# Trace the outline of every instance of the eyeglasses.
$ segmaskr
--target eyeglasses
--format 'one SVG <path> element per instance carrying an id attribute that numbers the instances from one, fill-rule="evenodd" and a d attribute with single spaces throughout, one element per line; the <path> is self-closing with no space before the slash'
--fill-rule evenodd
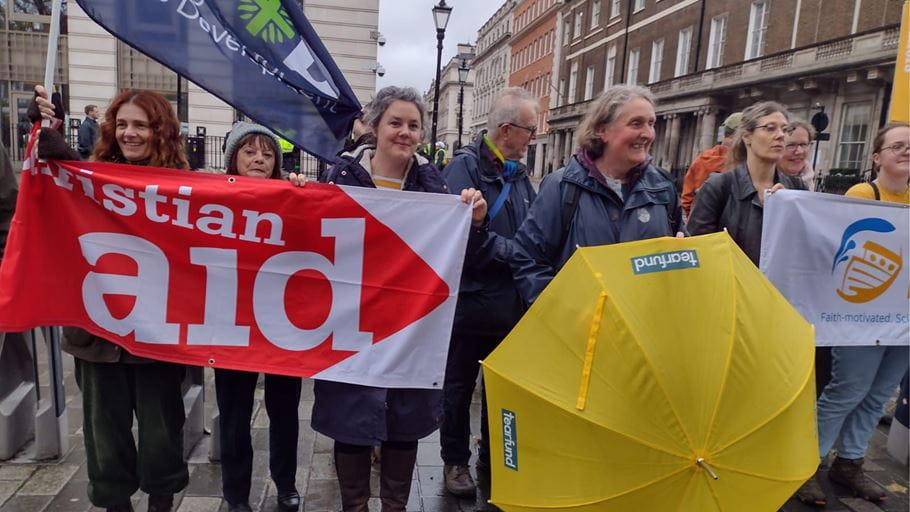
<path id="1" fill-rule="evenodd" d="M 778 125 L 774 123 L 771 123 L 763 125 L 757 126 L 756 129 L 761 129 L 769 134 L 775 134 L 779 131 L 785 134 L 789 134 L 793 131 L 793 127 L 789 125 Z"/>
<path id="2" fill-rule="evenodd" d="M 529 132 L 530 137 L 534 137 L 536 133 L 536 126 L 531 127 L 527 127 L 516 124 L 515 123 L 507 122 L 508 123 L 504 123 L 504 124 L 517 128 L 524 130 Z"/>
<path id="3" fill-rule="evenodd" d="M 785 147 L 787 151 L 795 151 L 796 149 L 807 150 L 810 144 L 806 143 L 792 143 L 790 144 L 786 144 Z"/>
<path id="4" fill-rule="evenodd" d="M 896 143 L 892 145 L 882 149 L 890 150 L 893 154 L 898 155 L 896 154 L 901 154 L 907 151 L 910 151 L 910 145 L 903 143 Z"/>

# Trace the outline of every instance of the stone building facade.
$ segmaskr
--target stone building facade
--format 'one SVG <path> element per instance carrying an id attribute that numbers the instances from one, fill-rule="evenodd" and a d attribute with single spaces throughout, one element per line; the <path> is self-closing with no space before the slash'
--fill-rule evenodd
<path id="1" fill-rule="evenodd" d="M 487 118 L 493 102 L 500 91 L 508 85 L 510 73 L 510 49 L 509 45 L 512 29 L 512 13 L 517 2 L 513 0 L 506 0 L 503 4 L 484 24 L 478 31 L 475 47 L 475 56 L 472 63 L 474 85 L 473 90 L 472 113 L 469 123 L 469 132 L 472 138 L 486 128 Z"/>
<path id="2" fill-rule="evenodd" d="M 573 153 L 575 128 L 593 100 L 612 84 L 635 83 L 649 87 L 658 99 L 657 137 L 651 150 L 657 164 L 668 170 L 683 171 L 697 153 L 718 141 L 718 128 L 725 116 L 758 101 L 775 100 L 785 104 L 797 118 L 808 119 L 823 108 L 830 119 L 830 141 L 819 141 L 817 167 L 824 173 L 832 169 L 863 169 L 869 166 L 872 137 L 886 116 L 898 42 L 901 0 L 569 0 L 561 6 L 559 19 L 561 54 L 557 63 L 561 94 L 550 114 L 550 163 L 555 169 Z"/>
<path id="3" fill-rule="evenodd" d="M 511 49 L 509 85 L 523 87 L 539 99 L 539 115 L 536 135 L 529 148 L 527 159 L 527 165 L 534 175 L 540 176 L 546 169 L 550 108 L 550 95 L 555 89 L 553 82 L 553 58 L 556 45 L 556 22 L 558 13 L 562 5 L 560 0 L 521 0 L 513 9 L 513 31 L 509 43 Z"/>
<path id="4" fill-rule="evenodd" d="M 474 82 L 476 74 L 474 69 L 469 70 L 466 81 L 462 84 L 459 80 L 458 68 L 462 65 L 462 59 L 455 55 L 446 63 L 440 74 L 439 109 L 436 140 L 445 143 L 448 159 L 462 145 L 468 144 L 471 139 L 471 133 L 470 126 L 473 115 L 474 97 Z M 427 119 L 424 124 L 427 128 L 426 139 L 430 137 L 429 129 L 432 125 L 433 105 L 433 96 L 435 92 L 435 81 L 432 81 L 424 97 L 427 113 Z M 459 141 L 459 118 L 461 122 L 461 138 Z M 470 65 L 470 60 L 465 63 Z"/>

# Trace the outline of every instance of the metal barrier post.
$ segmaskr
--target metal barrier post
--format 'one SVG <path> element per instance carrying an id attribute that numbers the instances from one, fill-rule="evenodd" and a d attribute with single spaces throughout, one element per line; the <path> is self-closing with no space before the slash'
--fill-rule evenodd
<path id="1" fill-rule="evenodd" d="M 66 409 L 59 327 L 44 327 L 39 330 L 47 345 L 50 396 L 38 399 L 38 408 L 35 418 L 35 444 L 33 458 L 37 460 L 60 458 L 68 451 L 68 418 Z M 36 336 L 38 331 L 33 331 L 31 335 Z"/>
<path id="2" fill-rule="evenodd" d="M 34 360 L 34 355 L 22 333 L 0 333 L 0 460 L 11 459 L 34 435 L 34 425 L 32 416 L 37 399 L 38 388 L 36 384 L 36 374 Z"/>

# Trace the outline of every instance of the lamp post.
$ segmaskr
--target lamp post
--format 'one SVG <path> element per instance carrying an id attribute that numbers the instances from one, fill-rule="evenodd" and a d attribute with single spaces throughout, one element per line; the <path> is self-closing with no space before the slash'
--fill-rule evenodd
<path id="1" fill-rule="evenodd" d="M 458 126 L 458 147 L 462 147 L 463 121 L 463 111 L 464 89 L 464 85 L 467 80 L 470 69 L 467 64 L 466 60 L 462 60 L 460 67 L 458 68 L 459 84 L 460 86 L 458 100 L 459 105 Z"/>
<path id="2" fill-rule="evenodd" d="M 431 145 L 431 160 L 435 162 L 438 112 L 440 82 L 441 60 L 445 30 L 452 10 L 452 7 L 446 5 L 445 0 L 440 0 L 439 4 L 434 6 L 432 9 L 436 30 L 437 44 L 437 54 L 433 108 L 431 136 L 430 147 Z"/>

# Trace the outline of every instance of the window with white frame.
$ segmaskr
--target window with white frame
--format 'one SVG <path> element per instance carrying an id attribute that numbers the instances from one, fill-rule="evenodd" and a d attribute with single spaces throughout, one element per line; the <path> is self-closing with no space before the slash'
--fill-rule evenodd
<path id="1" fill-rule="evenodd" d="M 592 30 L 596 29 L 599 22 L 601 10 L 601 5 L 600 0 L 594 0 L 592 7 L 592 14 L 591 18 L 590 27 Z"/>
<path id="2" fill-rule="evenodd" d="M 688 27 L 679 31 L 678 39 L 676 63 L 674 77 L 679 77 L 686 74 L 689 68 L 689 58 L 691 51 L 692 27 Z"/>
<path id="3" fill-rule="evenodd" d="M 843 109 L 837 155 L 837 168 L 862 170 L 865 164 L 864 152 L 869 132 L 870 123 L 872 116 L 872 102 L 863 102 L 844 104 Z"/>
<path id="4" fill-rule="evenodd" d="M 635 0 L 634 2 L 633 13 L 638 12 L 644 9 L 645 7 L 645 0 Z"/>
<path id="5" fill-rule="evenodd" d="M 568 89 L 568 103 L 570 104 L 575 103 L 576 95 L 576 90 L 578 70 L 578 62 L 574 62 L 571 66 L 570 76 L 569 80 Z"/>
<path id="6" fill-rule="evenodd" d="M 651 57 L 651 62 L 648 83 L 653 83 L 659 81 L 660 77 L 664 44 L 664 39 L 663 38 L 652 42 Z"/>
<path id="7" fill-rule="evenodd" d="M 756 0 L 751 5 L 744 60 L 747 60 L 759 57 L 763 55 L 766 41 L 766 36 L 768 25 L 768 4 L 766 0 Z"/>
<path id="8" fill-rule="evenodd" d="M 605 90 L 614 85 L 615 78 L 616 60 L 617 50 L 615 45 L 609 48 L 606 61 L 605 74 L 605 81 L 604 90 Z"/>
<path id="9" fill-rule="evenodd" d="M 586 74 L 584 97 L 585 101 L 592 99 L 593 95 L 594 87 L 594 71 L 595 69 L 593 65 L 587 67 Z"/>
<path id="10" fill-rule="evenodd" d="M 619 16 L 620 14 L 621 0 L 612 0 L 611 5 L 611 9 L 610 18 L 615 18 Z"/>
<path id="11" fill-rule="evenodd" d="M 717 67 L 723 66 L 724 54 L 724 50 L 726 39 L 727 15 L 723 14 L 712 18 L 710 30 L 706 69 L 711 69 Z"/>
<path id="12" fill-rule="evenodd" d="M 634 85 L 637 84 L 638 73 L 639 69 L 639 64 L 640 48 L 635 48 L 630 51 L 629 56 L 628 77 L 626 83 L 630 85 Z"/>
<path id="13" fill-rule="evenodd" d="M 582 31 L 583 16 L 583 12 L 579 10 L 575 14 L 574 33 L 574 37 L 578 39 L 581 35 Z"/>
<path id="14" fill-rule="evenodd" d="M 559 87 L 557 97 L 557 106 L 561 106 L 565 103 L 563 101 L 565 97 L 566 81 L 563 77 L 559 81 Z"/>
<path id="15" fill-rule="evenodd" d="M 565 22 L 563 38 L 563 45 L 568 45 L 571 39 L 572 33 L 572 26 L 570 20 L 567 19 Z"/>

